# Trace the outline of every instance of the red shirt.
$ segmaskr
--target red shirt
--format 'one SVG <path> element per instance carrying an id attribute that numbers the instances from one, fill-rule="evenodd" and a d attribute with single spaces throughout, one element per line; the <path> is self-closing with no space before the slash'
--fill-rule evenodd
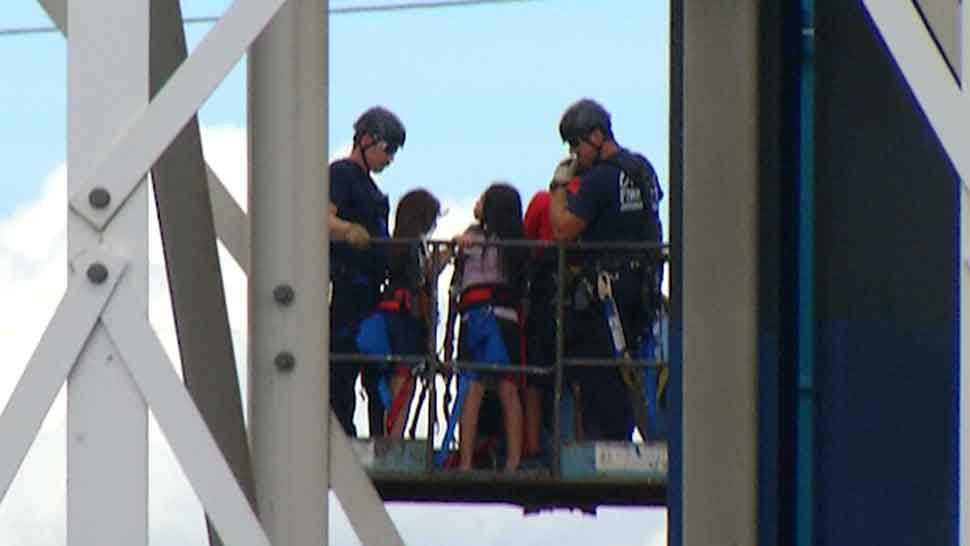
<path id="1" fill-rule="evenodd" d="M 527 238 L 545 241 L 553 241 L 553 231 L 550 214 L 550 195 L 548 191 L 539 191 L 532 198 L 527 208 L 524 219 L 524 231 Z"/>

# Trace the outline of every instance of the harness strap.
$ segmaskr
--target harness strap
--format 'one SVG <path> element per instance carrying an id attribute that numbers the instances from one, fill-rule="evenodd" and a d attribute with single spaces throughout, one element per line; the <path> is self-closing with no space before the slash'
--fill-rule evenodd
<path id="1" fill-rule="evenodd" d="M 411 309 L 412 302 L 410 293 L 407 289 L 401 288 L 397 288 L 393 292 L 390 298 L 386 298 L 377 304 L 377 309 L 390 312 L 399 312 Z"/>
<path id="2" fill-rule="evenodd" d="M 422 386 L 415 409 L 413 419 L 409 431 L 409 435 L 411 439 L 415 439 L 420 413 L 428 392 L 428 381 L 423 381 Z M 435 414 L 432 424 L 432 435 L 437 426 L 437 417 Z"/>
<path id="3" fill-rule="evenodd" d="M 505 307 L 519 308 L 511 289 L 485 286 L 480 286 L 467 289 L 461 294 L 458 304 L 458 310 L 462 313 L 477 305 L 485 303 L 490 303 Z"/>
<path id="4" fill-rule="evenodd" d="M 648 409 L 649 403 L 645 395 L 644 378 L 644 370 L 636 368 L 627 364 L 631 356 L 622 330 L 622 326 L 612 291 L 612 280 L 609 274 L 602 271 L 599 276 L 597 286 L 598 294 L 602 303 L 604 316 L 609 330 L 615 358 L 621 362 L 619 373 L 631 396 L 631 403 L 635 425 L 644 440 L 648 440 Z"/>
<path id="5" fill-rule="evenodd" d="M 452 394 L 451 393 L 451 387 L 452 379 L 455 375 L 454 373 L 450 373 L 445 376 L 443 400 L 444 417 L 446 422 L 450 421 Z"/>
<path id="6" fill-rule="evenodd" d="M 410 389 L 414 382 L 413 376 L 409 374 L 396 395 L 394 397 L 389 409 L 385 425 L 385 430 L 388 431 L 392 430 L 394 423 L 404 407 L 407 401 L 410 397 L 406 396 L 409 389 Z"/>
<path id="7" fill-rule="evenodd" d="M 469 385 L 475 379 L 467 372 L 460 372 L 458 380 L 458 389 L 457 398 L 455 402 L 454 409 L 449 417 L 441 449 L 434 455 L 434 466 L 441 467 L 448 457 L 450 446 L 454 439 L 454 434 L 465 398 L 466 398 Z"/>

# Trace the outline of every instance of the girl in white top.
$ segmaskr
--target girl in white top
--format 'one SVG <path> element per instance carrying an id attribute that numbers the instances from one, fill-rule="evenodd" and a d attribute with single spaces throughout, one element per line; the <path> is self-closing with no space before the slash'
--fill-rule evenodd
<path id="1" fill-rule="evenodd" d="M 476 243 L 502 239 L 523 239 L 521 199 L 516 189 L 506 184 L 495 183 L 489 187 L 476 204 L 476 214 L 482 224 L 471 226 L 459 239 L 462 245 L 456 270 L 460 292 L 461 328 L 459 339 L 459 360 L 510 365 L 508 373 L 480 372 L 464 369 L 459 376 L 460 430 L 459 439 L 460 469 L 467 470 L 472 467 L 480 410 L 485 390 L 483 378 L 497 375 L 497 391 L 502 410 L 506 441 L 505 471 L 513 471 L 518 468 L 522 452 L 523 411 L 519 394 L 519 374 L 512 373 L 511 366 L 521 362 L 519 311 L 521 305 L 523 269 L 528 249 L 480 245 Z"/>

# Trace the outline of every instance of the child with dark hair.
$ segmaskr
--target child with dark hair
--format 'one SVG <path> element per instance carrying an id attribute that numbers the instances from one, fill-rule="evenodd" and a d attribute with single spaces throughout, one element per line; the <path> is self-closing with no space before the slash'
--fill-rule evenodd
<path id="1" fill-rule="evenodd" d="M 541 248 L 532 248 L 529 268 L 528 313 L 526 321 L 526 358 L 529 365 L 553 369 L 556 351 L 556 330 L 557 262 L 555 249 Z M 552 375 L 529 375 L 527 379 L 525 398 L 525 418 L 526 426 L 524 454 L 527 458 L 539 456 L 542 449 L 544 428 L 552 422 L 554 393 Z M 547 242 L 554 240 L 549 215 L 550 197 L 548 191 L 540 191 L 533 196 L 526 210 L 524 221 L 525 236 L 532 240 Z"/>
<path id="2" fill-rule="evenodd" d="M 412 241 L 392 246 L 388 254 L 389 273 L 388 280 L 375 313 L 363 322 L 357 340 L 361 353 L 376 355 L 419 355 L 428 353 L 431 311 L 430 286 L 438 272 L 432 270 L 425 244 L 414 240 L 423 238 L 433 230 L 440 212 L 440 202 L 424 188 L 407 192 L 397 204 L 393 238 Z M 370 365 L 377 373 L 368 378 L 368 382 L 377 384 L 376 388 L 368 388 L 373 398 L 376 390 L 383 410 L 378 428 L 372 425 L 372 437 L 381 432 L 390 437 L 402 437 L 414 388 L 412 366 L 417 363 L 402 363 L 391 368 L 385 365 Z"/>
<path id="3" fill-rule="evenodd" d="M 481 222 L 470 227 L 459 238 L 461 245 L 455 271 L 455 285 L 460 295 L 458 306 L 461 314 L 461 325 L 458 350 L 459 360 L 510 365 L 510 371 L 498 374 L 464 370 L 459 374 L 459 389 L 456 407 L 460 408 L 459 469 L 466 470 L 472 467 L 479 422 L 479 415 L 485 391 L 485 379 L 497 382 L 497 394 L 501 404 L 506 440 L 505 471 L 513 471 L 518 468 L 522 453 L 523 412 L 519 394 L 518 375 L 511 372 L 511 364 L 521 363 L 520 331 L 519 318 L 524 277 L 523 272 L 529 249 L 481 245 L 486 242 L 523 238 L 522 205 L 518 190 L 506 184 L 496 183 L 488 188 L 476 204 L 476 216 Z M 452 420 L 445 438 L 450 439 L 454 424 Z"/>

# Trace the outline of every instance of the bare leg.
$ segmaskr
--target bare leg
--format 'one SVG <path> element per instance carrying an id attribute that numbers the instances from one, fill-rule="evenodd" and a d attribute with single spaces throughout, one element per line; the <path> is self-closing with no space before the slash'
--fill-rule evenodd
<path id="1" fill-rule="evenodd" d="M 515 381 L 502 378 L 499 383 L 498 391 L 504 415 L 507 451 L 505 471 L 515 471 L 519 466 L 522 450 L 523 412 L 517 385 Z"/>
<path id="2" fill-rule="evenodd" d="M 403 388 L 407 389 L 406 397 L 407 402 L 398 414 L 388 433 L 388 437 L 397 438 L 402 438 L 414 391 L 414 381 L 408 381 L 405 377 L 394 374 L 391 379 L 391 386 L 392 400 L 397 399 L 399 391 Z"/>
<path id="3" fill-rule="evenodd" d="M 477 428 L 480 409 L 484 393 L 484 386 L 481 381 L 471 381 L 461 409 L 459 438 L 460 470 L 471 470 L 477 434 Z"/>
<path id="4" fill-rule="evenodd" d="M 542 428 L 541 395 L 538 389 L 530 386 L 526 390 L 526 411 L 525 415 L 526 421 L 526 438 L 525 455 L 534 456 L 539 452 L 540 446 L 540 436 Z"/>

